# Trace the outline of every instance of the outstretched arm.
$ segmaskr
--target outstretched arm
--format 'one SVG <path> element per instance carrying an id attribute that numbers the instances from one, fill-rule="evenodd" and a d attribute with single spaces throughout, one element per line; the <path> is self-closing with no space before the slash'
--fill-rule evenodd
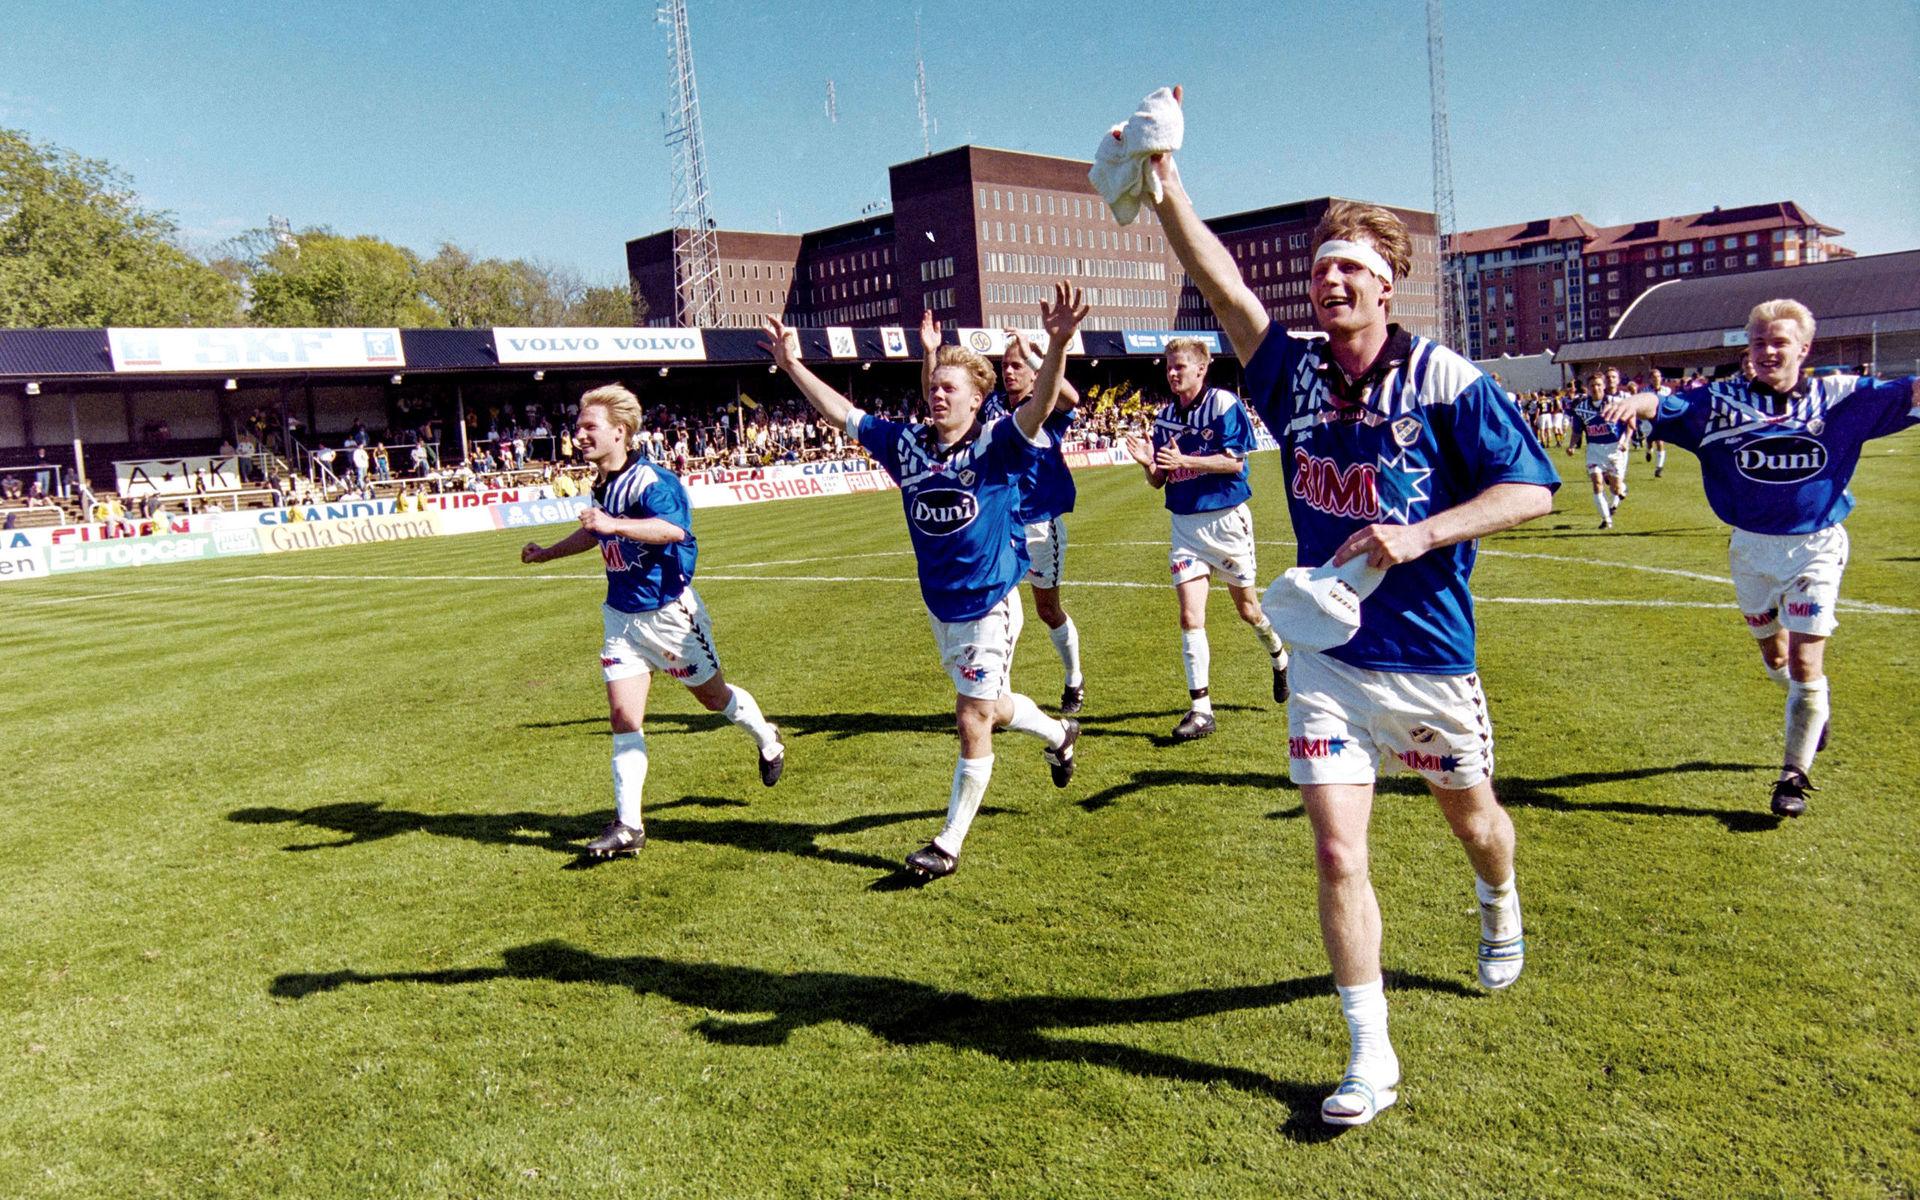
<path id="1" fill-rule="evenodd" d="M 523 548 L 521 555 L 522 562 L 529 564 L 540 563 L 581 553 L 596 547 L 597 539 L 585 528 L 577 528 L 559 541 L 545 548 L 530 540 Z"/>
<path id="2" fill-rule="evenodd" d="M 921 396 L 926 397 L 931 391 L 932 375 L 937 365 L 938 353 L 942 343 L 942 336 L 931 310 L 924 310 L 919 332 L 922 349 Z"/>
<path id="3" fill-rule="evenodd" d="M 1617 395 L 1607 401 L 1602 409 L 1602 418 L 1609 422 L 1617 422 L 1625 420 L 1651 420 L 1657 415 L 1660 397 L 1656 394 L 1642 392 Z"/>
<path id="4" fill-rule="evenodd" d="M 1184 190 L 1180 175 L 1170 155 L 1155 155 L 1151 168 L 1162 185 L 1163 198 L 1154 205 L 1180 264 L 1207 301 L 1243 365 L 1251 361 L 1272 323 L 1264 305 L 1246 284 L 1226 247 L 1198 216 Z M 1182 97 L 1180 87 L 1173 89 L 1176 102 Z"/>
<path id="5" fill-rule="evenodd" d="M 1034 401 L 1023 405 L 1014 415 L 1017 424 L 1030 441 L 1037 438 L 1059 398 L 1067 349 L 1078 327 L 1090 311 L 1081 291 L 1064 279 L 1055 284 L 1053 304 L 1042 303 L 1042 325 L 1049 337 L 1049 348 L 1041 366 L 1035 386 Z"/>
<path id="6" fill-rule="evenodd" d="M 800 359 L 797 334 L 777 318 L 770 316 L 764 319 L 763 327 L 769 338 L 758 343 L 761 348 L 771 353 L 775 363 L 791 380 L 816 411 L 839 427 L 844 428 L 848 415 L 855 409 L 847 399 L 813 373 Z"/>
<path id="7" fill-rule="evenodd" d="M 1501 483 L 1490 486 L 1471 499 L 1411 525 L 1375 524 L 1354 532 L 1336 552 L 1332 560 L 1336 566 L 1364 555 L 1372 566 L 1384 568 L 1418 558 L 1429 551 L 1505 530 L 1550 513 L 1553 502 L 1551 489 L 1543 485 L 1524 483 Z"/>

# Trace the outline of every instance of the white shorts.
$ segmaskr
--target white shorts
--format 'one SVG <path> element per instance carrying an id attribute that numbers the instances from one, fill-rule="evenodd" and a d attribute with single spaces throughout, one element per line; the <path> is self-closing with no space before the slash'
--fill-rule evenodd
<path id="1" fill-rule="evenodd" d="M 1296 784 L 1371 784 L 1380 770 L 1413 772 L 1446 789 L 1465 789 L 1490 778 L 1493 771 L 1493 741 L 1490 717 L 1477 674 L 1456 676 L 1375 671 L 1354 667 L 1317 652 L 1295 651 L 1290 666 L 1292 693 L 1288 703 L 1290 778 Z"/>
<path id="2" fill-rule="evenodd" d="M 966 622 L 946 622 L 928 614 L 942 663 L 960 695 L 976 699 L 994 700 L 1010 691 L 1010 675 L 1014 649 L 1025 619 L 1017 586 L 982 617 Z"/>
<path id="3" fill-rule="evenodd" d="M 1849 551 L 1849 538 L 1843 526 L 1837 524 L 1810 534 L 1765 535 L 1734 529 L 1730 542 L 1730 566 L 1738 605 L 1750 630 L 1756 638 L 1768 638 L 1780 629 L 1820 637 L 1830 636 L 1837 626 L 1836 608 Z"/>
<path id="4" fill-rule="evenodd" d="M 658 670 L 691 687 L 700 686 L 719 670 L 708 613 L 697 593 L 690 585 L 675 599 L 657 610 L 630 614 L 602 604 L 605 639 L 600 657 L 606 682 L 611 682 Z"/>
<path id="5" fill-rule="evenodd" d="M 1223 582 L 1240 587 L 1253 587 L 1256 577 L 1256 559 L 1252 520 L 1247 506 L 1244 502 L 1232 508 L 1192 514 L 1171 514 L 1170 570 L 1174 586 L 1218 572 Z"/>
<path id="6" fill-rule="evenodd" d="M 1589 441 L 1586 448 L 1586 469 L 1591 472 L 1597 469 L 1624 481 L 1626 473 L 1629 450 L 1626 442 L 1617 443 L 1596 443 Z"/>
<path id="7" fill-rule="evenodd" d="M 1064 555 L 1067 543 L 1067 534 L 1063 519 L 1057 516 L 1043 521 L 1025 524 L 1026 545 L 1030 561 L 1026 582 L 1037 588 L 1055 589 L 1059 587 L 1063 576 Z"/>

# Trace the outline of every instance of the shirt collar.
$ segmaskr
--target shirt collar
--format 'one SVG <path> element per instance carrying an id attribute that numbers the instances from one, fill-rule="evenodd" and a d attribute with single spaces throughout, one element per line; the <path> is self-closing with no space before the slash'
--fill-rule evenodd
<path id="1" fill-rule="evenodd" d="M 1393 370 L 1407 362 L 1413 354 L 1413 336 L 1397 324 L 1389 324 L 1388 338 L 1373 362 L 1355 378 L 1349 379 L 1344 371 L 1327 351 L 1326 342 L 1316 343 L 1313 370 L 1326 382 L 1329 394 L 1337 406 L 1350 408 L 1364 404 L 1371 389 Z"/>

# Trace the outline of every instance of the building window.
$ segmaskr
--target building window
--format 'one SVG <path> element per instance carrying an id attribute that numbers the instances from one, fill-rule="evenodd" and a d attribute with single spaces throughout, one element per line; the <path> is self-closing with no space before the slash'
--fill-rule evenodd
<path id="1" fill-rule="evenodd" d="M 1759 256 L 1755 253 L 1750 253 L 1745 256 L 1746 261 L 1745 265 L 1751 267 L 1757 266 L 1759 261 Z"/>

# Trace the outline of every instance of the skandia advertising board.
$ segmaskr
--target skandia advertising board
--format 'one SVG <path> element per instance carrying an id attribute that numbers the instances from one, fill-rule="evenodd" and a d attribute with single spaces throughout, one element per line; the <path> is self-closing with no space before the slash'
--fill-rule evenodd
<path id="1" fill-rule="evenodd" d="M 545 365 L 631 362 L 662 363 L 705 360 L 706 355 L 702 331 L 696 328 L 590 327 L 570 328 L 538 328 L 498 327 L 491 330 L 498 363 L 513 365 Z"/>
<path id="2" fill-rule="evenodd" d="M 217 370 L 238 372 L 400 367 L 406 364 L 398 328 L 276 329 L 111 328 L 107 330 L 114 371 L 125 373 L 194 372 Z"/>
<path id="3" fill-rule="evenodd" d="M 1123 334 L 1126 348 L 1131 353 L 1163 352 L 1168 342 L 1178 339 L 1197 339 L 1205 344 L 1212 355 L 1223 353 L 1219 333 L 1207 331 L 1128 331 Z"/>

